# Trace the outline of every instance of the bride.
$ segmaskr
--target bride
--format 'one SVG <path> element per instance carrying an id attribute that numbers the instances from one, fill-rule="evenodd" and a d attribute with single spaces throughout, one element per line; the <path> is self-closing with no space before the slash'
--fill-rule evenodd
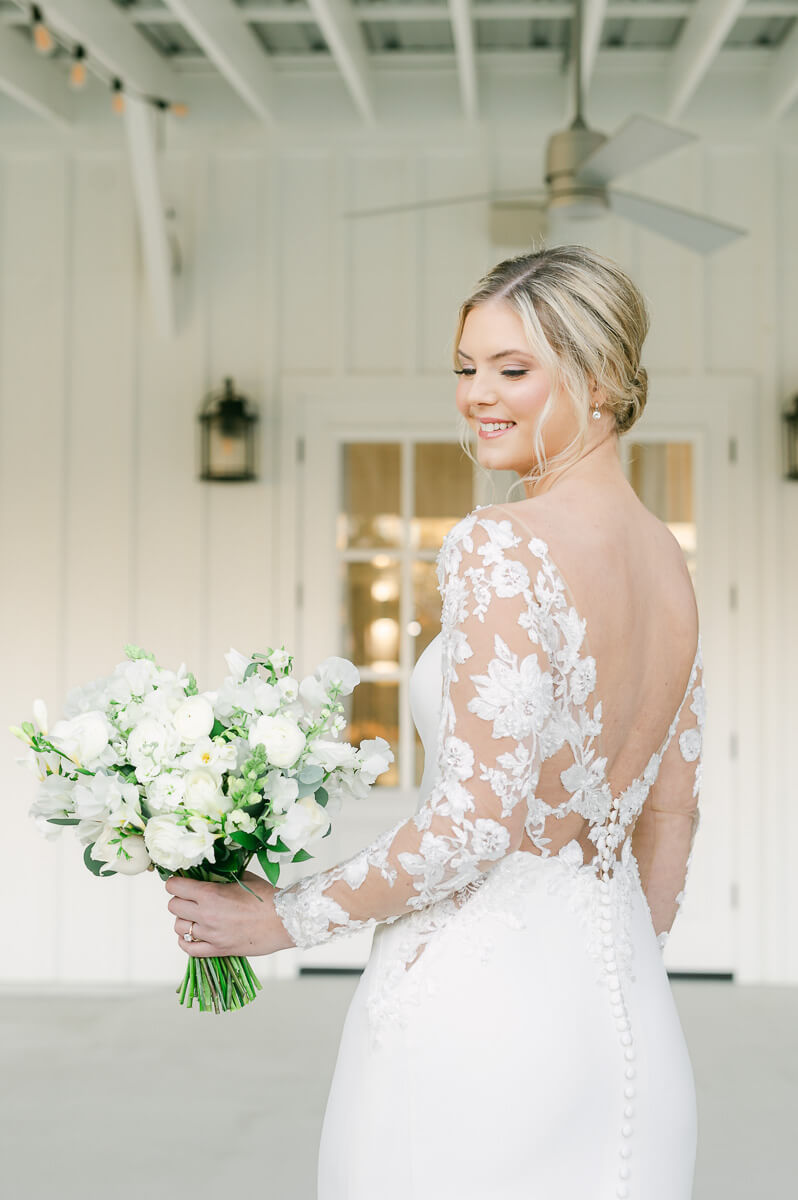
<path id="1" fill-rule="evenodd" d="M 318 1170 L 318 1200 L 689 1200 L 693 1176 L 696 1124 L 693 1072 L 660 952 L 681 902 L 698 815 L 704 696 L 697 605 L 683 554 L 671 531 L 639 502 L 620 465 L 618 441 L 644 411 L 647 381 L 639 356 L 649 323 L 644 298 L 615 263 L 584 246 L 539 250 L 498 263 L 461 307 L 456 339 L 457 407 L 476 438 L 479 464 L 520 474 L 525 499 L 475 508 L 445 536 L 438 558 L 443 629 L 419 658 L 410 683 L 411 708 L 427 754 L 417 810 L 351 859 L 279 890 L 250 875 L 263 904 L 243 890 L 174 877 L 166 884 L 181 948 L 191 955 L 268 954 L 290 946 L 308 947 L 374 926 L 372 950 L 346 1016 L 322 1129 Z"/>

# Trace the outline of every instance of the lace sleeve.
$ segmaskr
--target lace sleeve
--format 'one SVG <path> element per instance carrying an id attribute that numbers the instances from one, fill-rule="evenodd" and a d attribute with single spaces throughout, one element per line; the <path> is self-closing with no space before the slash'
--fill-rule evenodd
<path id="1" fill-rule="evenodd" d="M 540 584 L 535 582 L 535 539 L 522 546 L 509 521 L 491 519 L 488 508 L 472 512 L 447 535 L 438 558 L 438 577 L 442 600 L 442 708 L 438 733 L 436 782 L 419 811 L 379 836 L 371 845 L 340 865 L 275 892 L 275 908 L 291 939 L 303 948 L 382 922 L 390 923 L 409 910 L 418 909 L 467 886 L 520 846 L 530 797 L 534 797 L 556 694 L 551 665 L 561 634 L 557 622 L 548 613 Z"/>
<path id="2" fill-rule="evenodd" d="M 633 849 L 639 865 L 641 880 L 660 945 L 664 947 L 683 900 L 695 837 L 700 817 L 699 803 L 705 706 L 701 652 L 698 648 L 695 679 L 689 695 L 690 704 L 683 704 L 676 731 L 665 752 L 655 781 L 638 818 L 633 834 Z"/>

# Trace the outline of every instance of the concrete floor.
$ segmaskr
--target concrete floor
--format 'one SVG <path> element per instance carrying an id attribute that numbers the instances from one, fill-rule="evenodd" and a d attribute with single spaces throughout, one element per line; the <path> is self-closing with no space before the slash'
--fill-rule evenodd
<path id="1" fill-rule="evenodd" d="M 358 977 L 329 975 L 269 981 L 254 1006 L 221 1018 L 181 1010 L 171 990 L 157 989 L 102 995 L 1 993 L 0 998 L 0 1105 L 0 1174 L 4 1195 L 15 1200 L 212 1200 L 235 1194 L 285 1200 L 315 1200 L 316 1155 L 320 1125 L 344 1015 Z M 794 1144 L 798 1103 L 798 989 L 738 986 L 718 982 L 678 981 L 674 990 L 691 1052 L 699 1093 L 700 1143 L 694 1200 L 748 1200 L 752 1196 L 794 1196 Z"/>

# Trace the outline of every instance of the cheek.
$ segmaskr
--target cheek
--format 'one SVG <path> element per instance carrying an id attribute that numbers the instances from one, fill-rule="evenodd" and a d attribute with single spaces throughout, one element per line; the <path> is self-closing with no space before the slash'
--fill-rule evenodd
<path id="1" fill-rule="evenodd" d="M 520 424 L 525 423 L 536 423 L 546 403 L 549 393 L 550 387 L 547 379 L 538 377 L 531 379 L 518 387 L 513 396 L 511 406 L 513 418 Z"/>

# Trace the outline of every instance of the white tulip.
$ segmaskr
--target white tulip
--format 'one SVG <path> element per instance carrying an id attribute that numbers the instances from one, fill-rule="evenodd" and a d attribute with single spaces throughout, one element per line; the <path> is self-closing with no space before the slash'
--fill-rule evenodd
<path id="1" fill-rule="evenodd" d="M 250 731 L 249 742 L 252 747 L 263 745 L 266 751 L 267 760 L 276 767 L 289 767 L 295 762 L 305 745 L 305 735 L 294 721 L 284 716 L 276 716 L 264 715 L 258 719 Z"/>
<path id="2" fill-rule="evenodd" d="M 144 838 L 138 835 L 123 836 L 115 827 L 106 827 L 94 843 L 91 850 L 91 857 L 97 861 L 105 863 L 117 873 L 125 875 L 133 875 L 145 871 L 152 863 L 145 845 Z"/>
<path id="3" fill-rule="evenodd" d="M 165 814 L 152 818 L 147 824 L 144 835 L 145 844 L 153 862 L 170 871 L 184 870 L 198 865 L 204 861 L 214 862 L 214 836 L 206 821 L 200 817 L 190 817 L 187 822 L 175 814 Z"/>
<path id="4" fill-rule="evenodd" d="M 320 806 L 312 796 L 305 796 L 295 801 L 285 814 L 285 819 L 276 829 L 277 834 L 293 854 L 325 833 L 331 822 L 324 807 Z"/>
<path id="5" fill-rule="evenodd" d="M 173 714 L 173 723 L 181 739 L 186 742 L 195 742 L 209 735 L 215 721 L 213 707 L 203 695 L 196 695 L 188 698 L 181 703 Z"/>

